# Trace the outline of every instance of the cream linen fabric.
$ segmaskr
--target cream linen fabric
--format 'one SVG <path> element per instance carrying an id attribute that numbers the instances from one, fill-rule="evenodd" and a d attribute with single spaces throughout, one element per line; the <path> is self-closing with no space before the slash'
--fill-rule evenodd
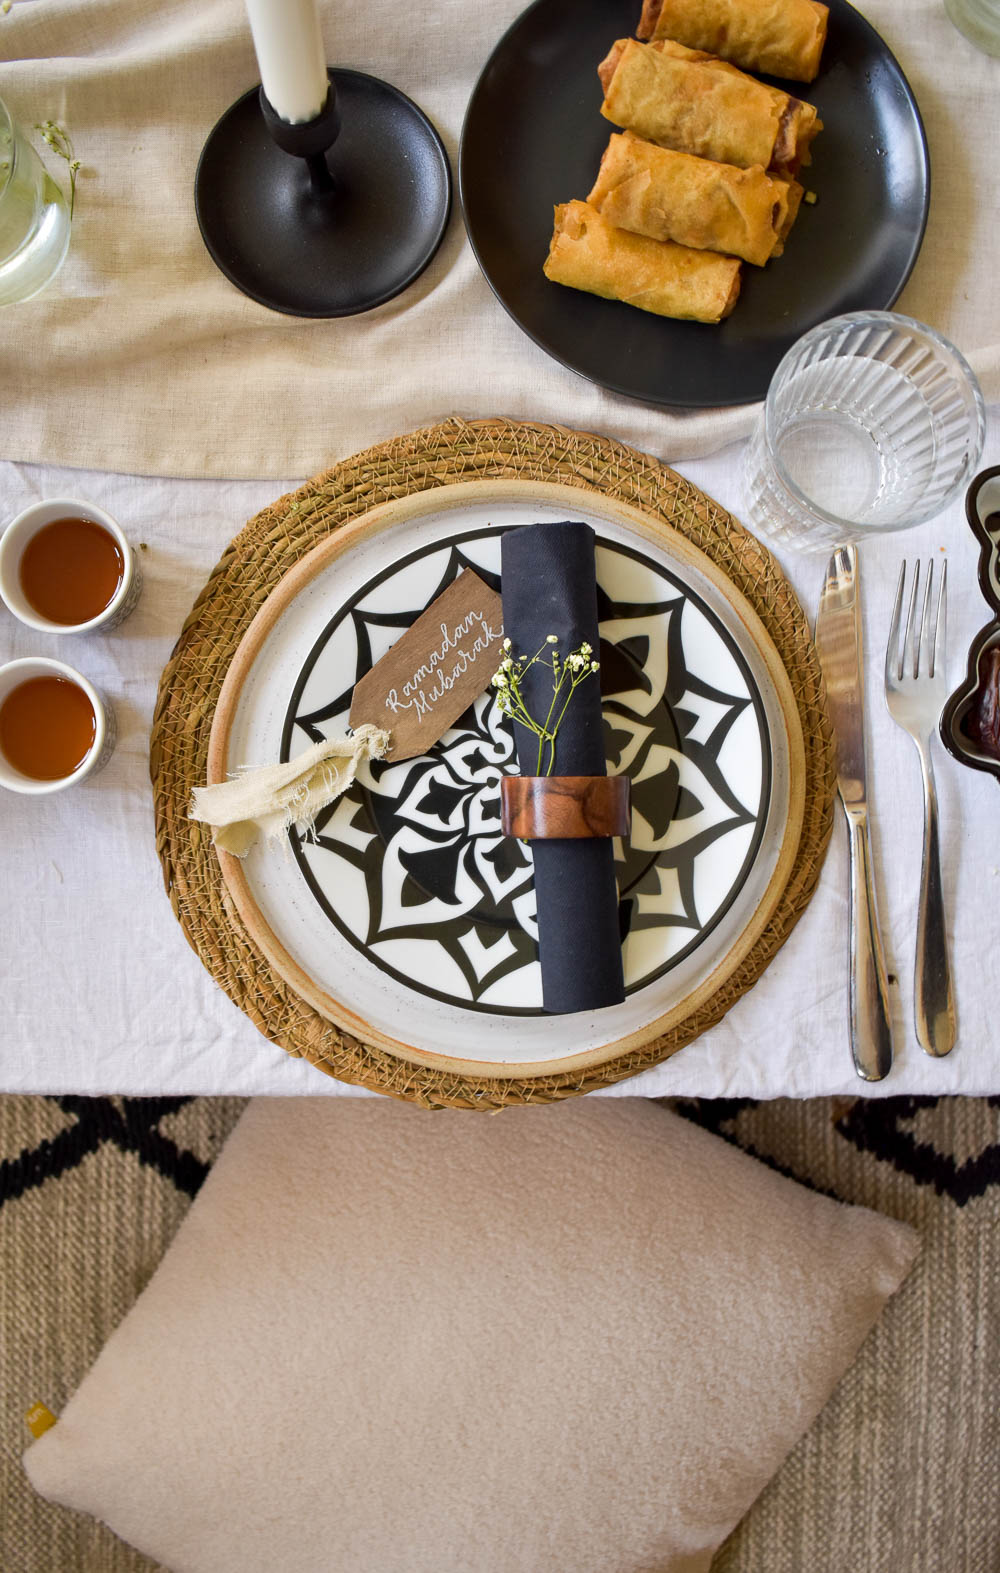
<path id="1" fill-rule="evenodd" d="M 308 836 L 318 812 L 341 796 L 353 782 L 361 765 L 371 758 L 382 759 L 389 748 L 390 734 L 367 723 L 359 727 L 350 737 L 321 740 L 286 763 L 249 770 L 214 785 L 194 788 L 189 817 L 214 827 L 213 843 L 242 859 L 262 834 L 271 841 L 293 826 Z"/>
<path id="2" fill-rule="evenodd" d="M 627 1573 L 704 1573 L 721 1542 L 813 1419 L 914 1259 L 917 1238 L 909 1227 L 806 1191 L 664 1109 L 635 1099 L 510 1110 L 499 1116 L 427 1112 L 393 1104 L 261 1099 L 250 1105 L 150 1285 L 121 1325 L 57 1423 L 25 1456 L 29 1477 L 42 1494 L 95 1515 L 174 1573 Z M 840 1460 L 844 1491 L 851 1489 L 851 1457 Z"/>
<path id="3" fill-rule="evenodd" d="M 675 415 L 608 395 L 557 365 L 516 328 L 483 281 L 464 234 L 457 202 L 442 249 L 421 280 L 394 302 L 358 318 L 322 324 L 279 316 L 245 299 L 215 270 L 200 240 L 191 197 L 197 160 L 207 133 L 221 113 L 258 78 L 244 6 L 237 0 L 17 0 L 0 22 L 0 93 L 25 125 L 51 117 L 68 125 L 83 163 L 71 255 L 59 279 L 39 299 L 2 312 L 0 456 L 139 474 L 281 478 L 312 473 L 357 449 L 454 413 L 541 419 L 614 435 L 667 459 L 695 458 L 747 433 L 753 413 L 748 408 Z M 988 400 L 1000 396 L 1000 319 L 996 282 L 995 127 L 1000 68 L 954 31 L 939 0 L 870 0 L 863 8 L 906 70 L 925 117 L 935 175 L 927 242 L 898 308 L 944 331 L 974 360 Z M 464 111 L 478 72 L 524 0 L 473 5 L 447 0 L 401 12 L 394 0 L 320 1 L 329 60 L 386 77 L 415 98 L 438 125 L 454 166 Z"/>

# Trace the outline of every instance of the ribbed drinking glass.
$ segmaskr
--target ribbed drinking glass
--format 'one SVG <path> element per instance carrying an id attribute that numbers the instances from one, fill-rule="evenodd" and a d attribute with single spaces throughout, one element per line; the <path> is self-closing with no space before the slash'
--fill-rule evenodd
<path id="1" fill-rule="evenodd" d="M 985 414 L 982 395 L 972 371 L 960 353 L 935 330 L 897 313 L 865 312 L 837 317 L 816 327 L 795 344 L 777 367 L 744 461 L 745 503 L 753 528 L 776 544 L 824 551 L 876 533 L 899 530 L 928 521 L 939 513 L 974 474 L 984 442 Z"/>

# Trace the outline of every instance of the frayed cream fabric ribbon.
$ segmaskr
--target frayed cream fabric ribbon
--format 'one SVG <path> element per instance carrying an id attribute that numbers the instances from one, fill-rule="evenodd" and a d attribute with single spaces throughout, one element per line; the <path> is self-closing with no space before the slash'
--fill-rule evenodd
<path id="1" fill-rule="evenodd" d="M 291 826 L 308 835 L 318 812 L 345 792 L 366 760 L 384 758 L 391 744 L 390 733 L 367 723 L 358 727 L 351 737 L 320 741 L 287 763 L 242 771 L 227 781 L 193 790 L 189 817 L 213 826 L 215 845 L 243 859 L 262 833 L 269 840 L 278 837 Z"/>

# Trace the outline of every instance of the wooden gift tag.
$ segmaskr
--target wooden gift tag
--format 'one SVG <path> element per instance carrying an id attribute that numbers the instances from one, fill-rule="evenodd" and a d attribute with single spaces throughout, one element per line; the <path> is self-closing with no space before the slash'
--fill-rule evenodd
<path id="1" fill-rule="evenodd" d="M 349 719 L 352 729 L 367 722 L 392 733 L 390 761 L 402 761 L 426 753 L 480 694 L 487 688 L 500 663 L 503 635 L 501 598 L 473 571 L 467 568 L 446 588 L 354 687 Z"/>

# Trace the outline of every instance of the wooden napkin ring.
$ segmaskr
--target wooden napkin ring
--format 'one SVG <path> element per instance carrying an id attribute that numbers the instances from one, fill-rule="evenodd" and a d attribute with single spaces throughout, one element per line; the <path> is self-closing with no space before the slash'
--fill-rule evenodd
<path id="1" fill-rule="evenodd" d="M 522 840 L 545 839 L 573 839 L 628 836 L 630 829 L 630 779 L 627 775 L 609 776 L 563 776 L 533 777 L 504 775 L 501 782 L 502 827 L 505 834 Z"/>

